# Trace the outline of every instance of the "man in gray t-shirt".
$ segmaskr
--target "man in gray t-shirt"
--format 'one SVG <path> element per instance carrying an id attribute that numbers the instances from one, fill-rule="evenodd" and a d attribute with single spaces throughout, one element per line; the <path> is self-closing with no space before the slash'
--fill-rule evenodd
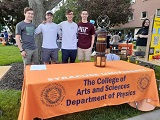
<path id="1" fill-rule="evenodd" d="M 24 50 L 27 49 L 33 50 L 36 49 L 36 46 L 34 38 L 35 25 L 32 23 L 27 23 L 23 21 L 21 22 L 16 25 L 16 35 L 21 35 L 22 43 L 22 47 Z"/>
<path id="2" fill-rule="evenodd" d="M 57 35 L 61 33 L 58 25 L 54 23 L 53 22 L 53 12 L 49 10 L 49 11 L 46 12 L 46 20 L 44 24 L 43 23 L 38 26 L 35 31 L 35 35 L 36 34 L 42 33 L 43 37 L 42 48 L 42 62 L 45 64 L 49 64 L 51 61 L 52 65 L 53 63 L 57 63 L 58 61 L 58 52 L 57 39 Z"/>
<path id="3" fill-rule="evenodd" d="M 21 22 L 16 25 L 16 42 L 19 48 L 24 61 L 25 66 L 26 65 L 30 64 L 34 64 L 38 63 L 38 51 L 35 41 L 34 36 L 35 26 L 32 22 L 34 14 L 33 9 L 28 7 L 27 6 L 24 10 L 24 13 L 25 17 L 24 21 Z"/>

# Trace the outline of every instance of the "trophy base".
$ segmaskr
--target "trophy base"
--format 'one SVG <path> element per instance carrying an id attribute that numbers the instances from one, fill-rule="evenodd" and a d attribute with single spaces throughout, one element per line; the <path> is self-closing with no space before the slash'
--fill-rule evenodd
<path id="1" fill-rule="evenodd" d="M 105 67 L 106 65 L 106 60 L 105 53 L 97 53 L 94 57 L 94 65 L 97 67 Z"/>

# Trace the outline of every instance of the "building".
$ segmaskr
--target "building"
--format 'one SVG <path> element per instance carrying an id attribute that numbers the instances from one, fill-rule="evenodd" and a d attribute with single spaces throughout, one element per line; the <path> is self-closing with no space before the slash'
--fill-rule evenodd
<path id="1" fill-rule="evenodd" d="M 140 27 L 142 26 L 142 23 L 145 18 L 147 18 L 151 20 L 151 19 L 154 15 L 159 16 L 160 16 L 160 0 L 131 0 L 131 4 L 134 11 L 133 12 L 133 16 L 130 16 L 129 18 L 129 22 L 123 25 L 116 26 L 113 28 L 111 29 L 115 30 L 119 30 L 120 31 L 125 35 L 130 31 L 131 33 L 135 35 Z"/>

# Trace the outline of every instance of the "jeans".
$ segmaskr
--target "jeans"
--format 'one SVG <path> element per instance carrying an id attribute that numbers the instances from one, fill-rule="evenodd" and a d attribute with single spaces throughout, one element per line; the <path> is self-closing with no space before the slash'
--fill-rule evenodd
<path id="1" fill-rule="evenodd" d="M 62 63 L 68 63 L 69 58 L 70 59 L 70 63 L 74 63 L 76 59 L 77 53 L 77 49 L 72 50 L 66 49 L 62 49 Z"/>

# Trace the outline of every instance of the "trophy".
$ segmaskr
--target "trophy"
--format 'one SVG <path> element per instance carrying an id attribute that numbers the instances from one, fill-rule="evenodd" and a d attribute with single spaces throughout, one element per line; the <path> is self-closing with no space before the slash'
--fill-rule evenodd
<path id="1" fill-rule="evenodd" d="M 94 57 L 94 63 L 96 67 L 105 67 L 106 65 L 106 58 L 105 53 L 107 44 L 106 42 L 107 34 L 106 27 L 108 27 L 110 23 L 109 17 L 106 15 L 102 16 L 104 15 L 102 15 L 98 17 L 96 21 L 97 25 L 100 29 L 97 34 L 96 50 L 96 55 Z"/>

